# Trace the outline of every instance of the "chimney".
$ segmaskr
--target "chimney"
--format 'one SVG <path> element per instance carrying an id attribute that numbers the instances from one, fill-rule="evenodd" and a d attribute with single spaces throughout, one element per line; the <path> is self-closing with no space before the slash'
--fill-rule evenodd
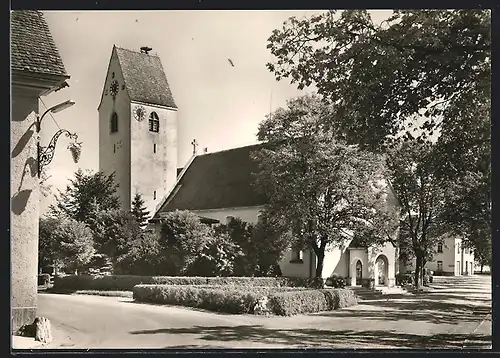
<path id="1" fill-rule="evenodd" d="M 140 48 L 140 52 L 146 54 L 148 54 L 152 49 L 153 48 L 146 46 L 144 46 Z"/>

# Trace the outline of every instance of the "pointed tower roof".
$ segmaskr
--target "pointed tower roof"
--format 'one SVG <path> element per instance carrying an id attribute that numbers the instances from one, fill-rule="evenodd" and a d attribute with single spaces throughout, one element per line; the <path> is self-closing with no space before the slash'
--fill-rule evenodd
<path id="1" fill-rule="evenodd" d="M 174 108 L 178 108 L 172 95 L 160 58 L 156 55 L 143 53 L 121 48 L 114 46 L 123 75 L 125 84 L 130 100 Z"/>

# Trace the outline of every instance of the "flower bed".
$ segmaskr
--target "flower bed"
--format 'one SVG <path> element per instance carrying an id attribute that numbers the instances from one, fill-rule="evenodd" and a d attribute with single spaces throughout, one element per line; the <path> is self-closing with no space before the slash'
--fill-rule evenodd
<path id="1" fill-rule="evenodd" d="M 136 285 L 133 290 L 133 299 L 140 302 L 176 305 L 199 308 L 220 312 L 242 314 L 253 314 L 258 306 L 262 303 L 266 306 L 264 311 L 271 314 L 286 316 L 304 313 L 308 313 L 332 310 L 357 304 L 356 296 L 353 291 L 342 289 L 324 289 L 316 290 L 301 288 L 254 286 L 251 291 L 243 287 L 204 285 L 197 286 L 165 285 Z M 259 307 L 259 312 L 263 311 Z"/>

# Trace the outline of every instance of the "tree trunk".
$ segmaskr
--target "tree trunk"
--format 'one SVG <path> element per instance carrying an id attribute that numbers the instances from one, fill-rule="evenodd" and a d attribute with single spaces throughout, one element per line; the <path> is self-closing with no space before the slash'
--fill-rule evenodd
<path id="1" fill-rule="evenodd" d="M 414 285 L 417 290 L 419 288 L 419 284 L 421 265 L 421 258 L 417 257 L 416 260 L 415 279 Z"/>
<path id="2" fill-rule="evenodd" d="M 317 263 L 315 275 L 316 278 L 321 278 L 324 264 L 324 251 L 322 252 L 316 253 L 317 259 Z"/>
<path id="3" fill-rule="evenodd" d="M 480 265 L 480 272 L 482 275 L 483 271 L 483 266 L 484 266 L 482 262 Z"/>

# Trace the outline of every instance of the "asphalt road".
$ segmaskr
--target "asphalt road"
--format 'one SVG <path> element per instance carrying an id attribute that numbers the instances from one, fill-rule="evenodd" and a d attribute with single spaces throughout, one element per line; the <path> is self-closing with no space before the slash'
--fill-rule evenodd
<path id="1" fill-rule="evenodd" d="M 491 345 L 491 280 L 489 276 L 471 276 L 458 278 L 437 278 L 433 285 L 434 292 L 412 296 L 383 296 L 378 299 L 363 301 L 357 306 L 337 311 L 289 317 L 265 317 L 249 315 L 226 315 L 180 307 L 139 304 L 125 298 L 39 293 L 38 314 L 51 320 L 55 341 L 45 348 L 172 348 L 176 349 L 191 348 L 418 348 L 484 349 Z"/>

